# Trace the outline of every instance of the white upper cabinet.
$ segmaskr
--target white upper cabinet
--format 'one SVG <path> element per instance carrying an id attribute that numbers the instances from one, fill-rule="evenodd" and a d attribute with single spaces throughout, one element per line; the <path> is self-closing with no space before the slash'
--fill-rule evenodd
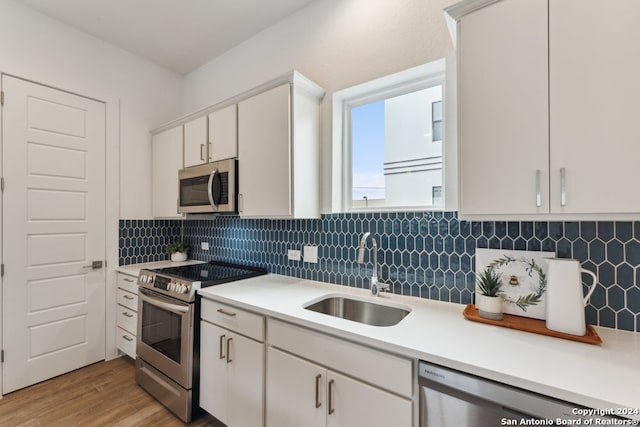
<path id="1" fill-rule="evenodd" d="M 465 16 L 460 20 L 458 36 L 459 73 L 460 181 L 460 211 L 467 214 L 527 214 L 548 211 L 548 154 L 547 11 L 546 1 L 537 0 L 504 0 Z M 540 207 L 537 202 L 537 188 L 540 192 Z"/>
<path id="2" fill-rule="evenodd" d="M 249 98 L 238 104 L 238 152 L 239 174 L 239 214 L 244 217 L 275 218 L 319 218 L 320 176 L 320 103 L 324 93 L 319 87 L 294 72 L 293 83 L 285 83 Z"/>
<path id="3" fill-rule="evenodd" d="M 549 4 L 550 64 L 550 144 L 551 211 L 566 213 L 611 213 L 640 212 L 638 153 L 640 146 L 640 132 L 638 124 L 640 108 L 640 4 L 637 0 L 551 0 Z M 560 173 L 564 169 L 564 185 Z"/>
<path id="4" fill-rule="evenodd" d="M 640 176 L 633 153 L 637 150 L 639 134 L 633 120 L 640 108 L 640 46 L 633 41 L 640 39 L 640 28 L 635 24 L 640 17 L 640 3 L 633 0 L 621 0 L 613 5 L 605 0 L 509 0 L 480 2 L 473 0 L 448 8 L 449 13 L 458 19 L 457 32 L 459 79 L 460 208 L 462 215 L 509 214 L 575 214 L 640 212 L 640 199 L 635 188 Z"/>
<path id="5" fill-rule="evenodd" d="M 233 104 L 225 108 L 213 112 L 208 116 L 209 154 L 209 162 L 238 157 L 237 146 L 237 105 Z"/>
<path id="6" fill-rule="evenodd" d="M 178 172 L 183 166 L 183 126 L 178 126 L 154 135 L 152 138 L 152 216 L 155 218 L 170 218 L 183 217 L 178 211 L 179 186 L 178 177 Z"/>
<path id="7" fill-rule="evenodd" d="M 207 117 L 203 116 L 188 122 L 184 124 L 184 166 L 187 167 L 207 163 Z"/>

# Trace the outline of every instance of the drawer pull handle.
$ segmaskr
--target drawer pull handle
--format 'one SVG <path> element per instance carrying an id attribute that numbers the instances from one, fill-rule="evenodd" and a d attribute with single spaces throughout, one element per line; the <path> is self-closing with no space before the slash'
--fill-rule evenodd
<path id="1" fill-rule="evenodd" d="M 131 282 L 130 283 L 134 282 L 134 280 L 130 278 L 124 278 L 123 280 L 127 282 Z"/>
<path id="2" fill-rule="evenodd" d="M 134 339 L 126 335 L 123 335 L 122 338 L 129 342 L 132 342 L 133 340 Z"/>
<path id="3" fill-rule="evenodd" d="M 133 316 L 131 313 L 127 312 L 123 312 L 122 314 L 127 317 L 130 318 L 134 317 Z"/>
<path id="4" fill-rule="evenodd" d="M 227 363 L 231 363 L 232 361 L 230 354 L 230 344 L 232 340 L 232 338 L 228 338 L 227 340 L 226 351 L 227 352 L 226 357 Z"/>
<path id="5" fill-rule="evenodd" d="M 236 315 L 236 313 L 234 313 L 228 312 L 221 308 L 217 310 L 217 312 L 230 317 L 235 317 Z"/>
<path id="6" fill-rule="evenodd" d="M 223 353 L 224 341 L 226 337 L 225 335 L 221 335 L 220 337 L 219 348 L 219 358 L 221 359 L 225 359 L 226 357 L 227 356 Z"/>
<path id="7" fill-rule="evenodd" d="M 335 412 L 335 408 L 333 406 L 333 391 L 334 381 L 333 379 L 329 381 L 328 386 L 329 401 L 328 406 L 328 414 L 330 415 L 334 413 Z"/>
<path id="8" fill-rule="evenodd" d="M 315 377 L 315 408 L 319 408 L 321 407 L 321 403 L 319 399 L 319 395 L 320 381 L 323 375 L 319 374 Z"/>
<path id="9" fill-rule="evenodd" d="M 122 297 L 128 300 L 132 300 L 135 298 L 129 295 L 125 295 Z"/>

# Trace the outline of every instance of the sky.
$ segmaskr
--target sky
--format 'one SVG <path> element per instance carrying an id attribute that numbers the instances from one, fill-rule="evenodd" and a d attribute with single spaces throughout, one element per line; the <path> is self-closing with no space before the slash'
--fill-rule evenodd
<path id="1" fill-rule="evenodd" d="M 384 198 L 384 139 L 385 135 L 384 120 L 384 100 L 352 108 L 351 113 L 352 152 L 354 199 L 361 199 L 364 192 L 355 187 L 367 187 L 374 186 L 383 188 L 382 190 L 374 191 L 367 190 L 370 198 Z"/>

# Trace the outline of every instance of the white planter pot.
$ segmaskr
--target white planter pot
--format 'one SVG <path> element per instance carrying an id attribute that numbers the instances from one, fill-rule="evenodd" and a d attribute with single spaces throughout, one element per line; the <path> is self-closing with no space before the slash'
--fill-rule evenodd
<path id="1" fill-rule="evenodd" d="M 171 254 L 171 261 L 177 262 L 180 261 L 186 261 L 187 259 L 187 253 L 185 252 L 175 252 Z"/>
<path id="2" fill-rule="evenodd" d="M 502 306 L 503 302 L 502 298 L 498 296 L 493 297 L 479 294 L 477 294 L 476 299 L 476 306 L 478 310 L 478 314 L 482 317 L 489 319 L 496 320 L 501 320 L 503 317 L 503 310 Z"/>

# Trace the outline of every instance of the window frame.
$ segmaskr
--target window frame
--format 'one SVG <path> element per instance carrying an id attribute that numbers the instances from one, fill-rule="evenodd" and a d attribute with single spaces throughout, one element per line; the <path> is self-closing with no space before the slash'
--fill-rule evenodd
<path id="1" fill-rule="evenodd" d="M 444 184 L 445 170 L 446 111 L 446 62 L 444 58 L 435 61 L 390 75 L 333 93 L 333 143 L 332 204 L 334 212 L 410 211 L 435 210 L 444 210 L 446 189 Z M 352 156 L 351 133 L 351 108 L 433 87 L 442 85 L 443 119 L 442 157 L 443 179 L 443 205 L 404 206 L 354 207 L 352 197 Z"/>

